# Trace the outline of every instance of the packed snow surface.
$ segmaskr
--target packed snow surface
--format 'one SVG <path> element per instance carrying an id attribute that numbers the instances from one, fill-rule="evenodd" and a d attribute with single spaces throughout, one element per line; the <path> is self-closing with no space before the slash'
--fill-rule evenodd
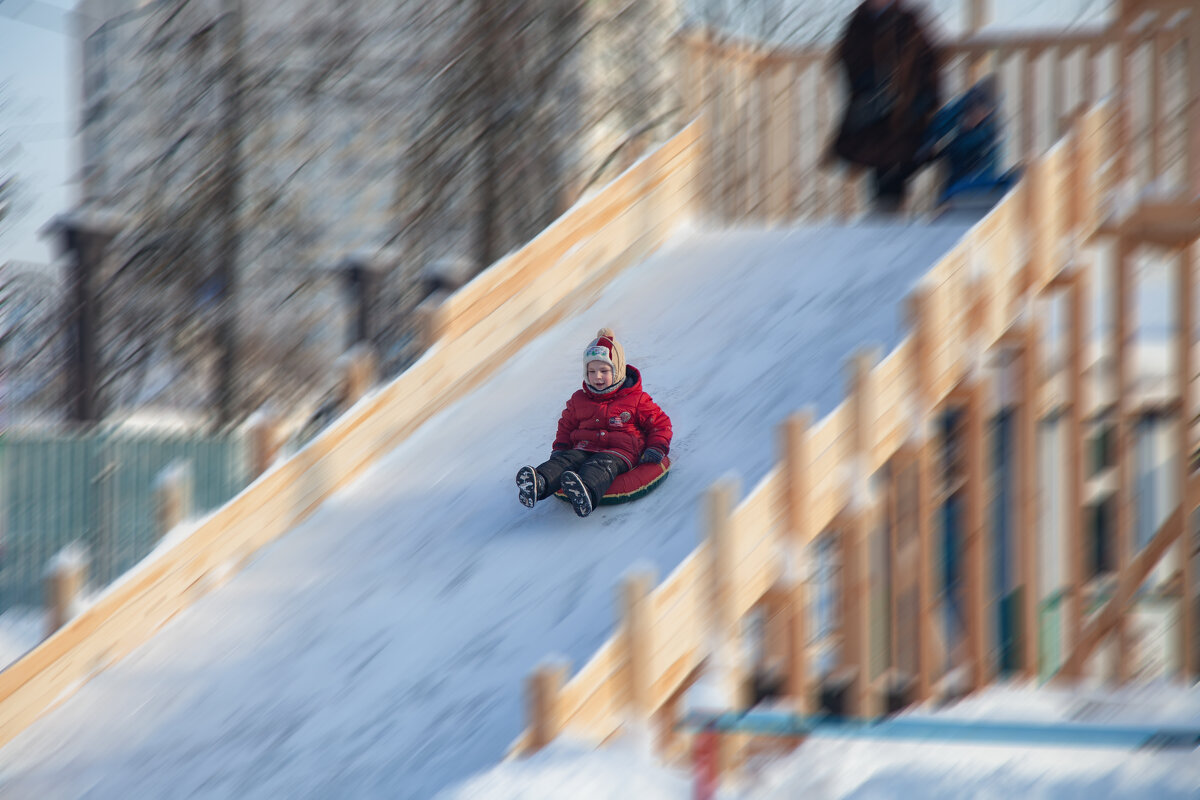
<path id="1" fill-rule="evenodd" d="M 530 670 L 549 653 L 563 654 L 577 670 L 611 632 L 615 583 L 632 562 L 646 559 L 664 576 L 697 545 L 700 494 L 714 479 L 733 470 L 748 488 L 764 476 L 777 457 L 776 423 L 806 403 L 826 414 L 843 396 L 844 358 L 862 343 L 894 347 L 901 335 L 901 300 L 912 284 L 966 232 L 962 222 L 929 225 L 875 224 L 689 235 L 615 280 L 590 306 L 511 354 L 495 376 L 432 420 L 301 525 L 265 550 L 229 583 L 182 614 L 146 645 L 90 683 L 0 751 L 0 798 L 328 797 L 426 798 L 497 761 L 524 725 L 522 686 Z M 516 501 L 516 468 L 546 459 L 563 403 L 583 380 L 582 349 L 601 326 L 612 326 L 649 392 L 674 421 L 673 473 L 657 492 L 631 505 L 602 508 L 583 521 L 557 500 L 528 511 Z"/>
<path id="2" fill-rule="evenodd" d="M 962 744 L 946 741 L 899 741 L 834 738 L 815 734 L 790 755 L 752 757 L 753 770 L 724 784 L 719 800 L 938 800 L 1036 798 L 1059 800 L 1192 800 L 1200 795 L 1200 758 L 1194 750 L 1132 750 L 1109 747 L 1026 746 L 1013 744 Z M 501 764 L 442 793 L 437 800 L 537 800 L 566 797 L 594 800 L 690 800 L 693 796 L 687 772 L 649 763 L 642 752 L 622 745 L 589 754 L 567 743 L 560 743 L 526 762 Z M 1200 727 L 1200 687 L 1185 689 L 1160 684 L 1113 691 L 994 686 L 948 710 L 912 712 L 923 718 L 1013 722 Z"/>

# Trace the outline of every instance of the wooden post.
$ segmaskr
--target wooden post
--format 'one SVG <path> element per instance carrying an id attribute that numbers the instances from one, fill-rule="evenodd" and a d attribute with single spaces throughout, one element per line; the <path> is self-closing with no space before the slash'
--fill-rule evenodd
<path id="1" fill-rule="evenodd" d="M 1053 46 L 1050 50 L 1048 84 L 1050 112 L 1050 144 L 1054 143 L 1062 136 L 1064 120 L 1064 83 L 1066 70 L 1064 64 L 1062 48 Z"/>
<path id="2" fill-rule="evenodd" d="M 873 415 L 871 371 L 878 358 L 876 350 L 863 350 L 853 356 L 847 367 L 848 384 L 846 393 L 850 422 L 847 434 L 851 450 L 850 469 L 845 526 L 841 532 L 843 558 L 841 590 L 843 595 L 842 646 L 842 665 L 855 673 L 849 693 L 851 712 L 861 716 L 869 716 L 875 712 L 871 696 L 870 653 L 870 544 L 872 529 L 872 509 L 869 497 L 869 461 L 873 440 L 872 431 Z"/>
<path id="3" fill-rule="evenodd" d="M 813 708 L 813 684 L 807 652 L 808 637 L 808 549 L 811 538 L 806 515 L 809 501 L 811 456 L 809 452 L 809 433 L 812 415 L 810 411 L 800 411 L 789 416 L 782 426 L 782 439 L 786 533 L 785 551 L 789 560 L 789 618 L 790 624 L 787 692 L 798 713 L 810 713 Z"/>
<path id="4" fill-rule="evenodd" d="M 1195 349 L 1193 331 L 1195 322 L 1193 298 L 1196 286 L 1194 271 L 1194 248 L 1183 248 L 1176 256 L 1177 262 L 1176 311 L 1177 321 L 1176 378 L 1178 386 L 1179 405 L 1177 418 L 1178 424 L 1177 489 L 1183 523 L 1178 549 L 1181 577 L 1180 633 L 1181 637 L 1181 676 L 1186 685 L 1195 681 L 1200 670 L 1196 657 L 1197 624 L 1194 604 L 1195 580 L 1192 551 L 1193 537 L 1192 515 L 1196 499 L 1190 479 L 1191 438 L 1190 429 L 1195 406 L 1191 369 L 1194 362 Z"/>
<path id="5" fill-rule="evenodd" d="M 531 755 L 542 749 L 554 740 L 560 733 L 562 724 L 560 703 L 562 688 L 565 682 L 567 667 L 564 663 L 548 662 L 540 665 L 536 668 L 527 681 L 527 701 L 530 735 L 529 743 L 524 754 Z"/>
<path id="6" fill-rule="evenodd" d="M 1135 245 L 1128 237 L 1118 236 L 1116 251 L 1116 274 L 1113 288 L 1115 309 L 1112 331 L 1114 338 L 1112 350 L 1116 367 L 1116 382 L 1115 459 L 1117 475 L 1115 543 L 1119 576 L 1123 576 L 1130 566 L 1133 523 L 1133 478 L 1134 462 L 1131 438 L 1133 431 L 1131 387 L 1132 360 L 1129 348 L 1135 329 L 1133 305 Z M 1130 677 L 1130 638 L 1127 623 L 1128 591 L 1123 588 L 1124 582 L 1119 580 L 1116 591 L 1117 619 L 1117 680 L 1124 684 Z"/>
<path id="7" fill-rule="evenodd" d="M 434 346 L 445 334 L 449 322 L 445 303 L 450 294 L 442 289 L 432 293 L 417 305 L 415 312 L 422 348 L 428 349 Z"/>
<path id="8" fill-rule="evenodd" d="M 721 637 L 732 637 L 736 632 L 737 620 L 732 615 L 732 602 L 734 571 L 732 512 L 734 501 L 739 489 L 737 480 L 728 476 L 712 484 L 706 492 L 704 505 L 705 527 L 705 536 L 711 548 L 710 574 L 712 591 L 710 596 L 712 619 Z"/>
<path id="9" fill-rule="evenodd" d="M 1020 67 L 1021 97 L 1020 125 L 1019 129 L 1020 137 L 1019 144 L 1021 156 L 1025 161 L 1027 167 L 1031 166 L 1037 154 L 1035 108 L 1035 66 L 1041 51 L 1034 49 L 1026 49 L 1022 55 Z"/>
<path id="10" fill-rule="evenodd" d="M 1084 62 L 1082 72 L 1083 85 L 1082 90 L 1084 108 L 1090 109 L 1095 105 L 1098 99 L 1098 70 L 1097 59 L 1098 51 L 1096 45 L 1087 45 L 1084 49 Z"/>
<path id="11" fill-rule="evenodd" d="M 1085 111 L 1081 108 L 1077 108 L 1071 119 L 1068 143 L 1069 151 L 1068 167 L 1069 171 L 1066 226 L 1073 242 L 1077 242 L 1085 222 L 1084 205 L 1088 188 L 1088 177 L 1085 172 L 1084 155 L 1084 117 Z"/>
<path id="12" fill-rule="evenodd" d="M 247 435 L 249 447 L 249 460 L 250 478 L 253 479 L 264 473 L 275 461 L 278 455 L 281 443 L 281 439 L 278 419 L 274 413 L 266 409 L 260 409 L 251 419 L 247 427 Z"/>
<path id="13" fill-rule="evenodd" d="M 1083 533 L 1085 522 L 1085 470 L 1086 439 L 1083 421 L 1087 411 L 1084 394 L 1088 337 L 1089 277 L 1087 265 L 1079 264 L 1074 270 L 1067 290 L 1069 307 L 1068 358 L 1069 403 L 1067 410 L 1066 496 L 1065 501 L 1066 517 L 1067 589 L 1065 608 L 1067 651 L 1072 652 L 1079 643 L 1082 630 L 1083 610 L 1082 590 L 1085 579 L 1086 552 Z M 1070 674 L 1063 677 L 1078 678 L 1080 674 Z"/>
<path id="14" fill-rule="evenodd" d="M 967 4 L 966 21 L 966 34 L 971 35 L 979 33 L 991 20 L 991 10 L 989 0 L 966 0 Z M 968 66 L 968 84 L 973 85 L 984 77 L 990 69 L 986 55 L 971 55 Z"/>
<path id="15" fill-rule="evenodd" d="M 814 145 L 817 151 L 814 162 L 819 167 L 819 175 L 816 207 L 819 215 L 832 216 L 832 205 L 838 178 L 834 168 L 829 164 L 823 162 L 822 143 L 830 141 L 833 132 L 831 127 L 830 118 L 831 93 L 828 87 L 837 85 L 837 76 L 827 64 L 823 62 L 816 65 L 810 65 L 809 69 L 817 72 L 812 81 L 813 103 L 815 111 L 815 140 Z"/>
<path id="16" fill-rule="evenodd" d="M 801 202 L 799 196 L 799 187 L 802 175 L 806 184 L 809 179 L 802 162 L 803 151 L 800 144 L 801 126 L 799 122 L 797 94 L 801 86 L 801 67 L 798 61 L 790 58 L 786 63 L 785 74 L 786 100 L 784 104 L 785 109 L 784 146 L 785 199 L 786 221 L 792 221 L 799 217 L 801 210 Z"/>
<path id="17" fill-rule="evenodd" d="M 46 636 L 51 635 L 71 619 L 81 591 L 86 580 L 87 568 L 87 559 L 85 550 L 78 544 L 72 544 L 60 551 L 47 565 L 43 579 L 44 594 L 47 611 L 47 623 Z"/>
<path id="18" fill-rule="evenodd" d="M 703 212 L 710 213 L 716 208 L 713 188 L 714 182 L 715 140 L 718 127 L 713 99 L 712 58 L 709 46 L 711 32 L 706 28 L 703 41 L 697 44 L 695 51 L 699 65 L 697 72 L 700 85 L 699 90 L 700 102 L 698 113 L 703 114 L 706 120 L 703 130 L 700 149 L 700 164 L 698 175 L 700 206 Z"/>
<path id="19" fill-rule="evenodd" d="M 935 574 L 933 560 L 934 469 L 933 464 L 936 444 L 931 436 L 933 383 L 933 332 L 930 318 L 928 289 L 919 288 L 910 295 L 908 305 L 909 324 L 913 332 L 914 345 L 916 421 L 917 426 L 915 449 L 917 478 L 916 523 L 918 542 L 918 564 L 917 568 L 918 594 L 916 651 L 917 659 L 916 702 L 923 702 L 931 697 L 937 668 L 932 626 L 936 612 Z"/>
<path id="20" fill-rule="evenodd" d="M 776 185 L 779 171 L 776 154 L 777 149 L 775 131 L 780 115 L 776 110 L 775 93 L 775 66 L 764 58 L 756 66 L 756 83 L 758 84 L 759 116 L 759 151 L 758 155 L 759 189 L 757 200 L 761 218 L 765 224 L 777 222 L 778 206 L 776 202 Z"/>
<path id="21" fill-rule="evenodd" d="M 739 489 L 736 479 L 725 477 L 710 486 L 706 493 L 703 507 L 705 535 L 710 556 L 710 582 L 708 619 L 711 626 L 709 643 L 710 663 L 717 671 L 716 679 L 723 695 L 729 699 L 735 710 L 739 710 L 746 705 L 744 671 L 738 646 L 739 633 L 737 617 L 733 614 L 736 568 L 733 539 L 736 534 L 732 522 L 732 512 Z M 717 772 L 722 775 L 732 769 L 738 760 L 742 744 L 741 737 L 726 735 L 721 737 Z"/>
<path id="22" fill-rule="evenodd" d="M 901 598 L 909 583 L 898 565 L 901 557 L 901 527 L 903 523 L 900 511 L 901 493 L 901 482 L 910 460 L 908 445 L 903 445 L 889 462 L 887 489 L 887 505 L 889 540 L 888 574 L 889 596 L 888 601 L 890 666 L 894 672 L 903 672 L 905 664 L 900 655 L 904 643 L 901 633 Z"/>
<path id="23" fill-rule="evenodd" d="M 1187 32 L 1186 58 L 1187 62 L 1184 79 L 1185 96 L 1188 103 L 1187 116 L 1185 122 L 1186 139 L 1185 146 L 1185 187 L 1190 178 L 1190 196 L 1200 195 L 1200 12 L 1193 10 L 1188 19 Z"/>
<path id="24" fill-rule="evenodd" d="M 1164 36 L 1160 31 L 1150 37 L 1149 56 L 1149 85 L 1147 89 L 1149 96 L 1148 121 L 1145 137 L 1149 139 L 1151 181 L 1157 181 L 1163 174 L 1162 134 L 1163 104 L 1162 100 L 1163 88 L 1163 52 Z"/>
<path id="25" fill-rule="evenodd" d="M 194 481 L 190 462 L 179 461 L 172 464 L 160 472 L 154 484 L 156 535 L 159 541 L 172 529 L 191 516 L 194 496 Z"/>
<path id="26" fill-rule="evenodd" d="M 1040 502 L 1038 473 L 1038 400 L 1040 384 L 1040 330 L 1035 315 L 1031 315 L 1023 332 L 1020 366 L 1021 401 L 1018 419 L 1018 476 L 1017 507 L 1015 515 L 1018 546 L 1020 583 L 1022 587 L 1021 626 L 1023 645 L 1021 649 L 1021 672 L 1028 679 L 1036 678 L 1038 673 L 1039 588 L 1037 564 L 1040 558 L 1037 549 Z"/>
<path id="27" fill-rule="evenodd" d="M 625 576 L 619 588 L 618 598 L 621 616 L 621 630 L 626 664 L 627 682 L 625 689 L 625 704 L 632 722 L 646 725 L 648 730 L 652 707 L 651 689 L 653 682 L 651 671 L 651 659 L 653 648 L 650 594 L 655 582 L 655 575 L 651 569 L 640 568 Z"/>
<path id="28" fill-rule="evenodd" d="M 1134 50 L 1134 44 L 1127 22 L 1118 22 L 1120 33 L 1117 49 L 1118 67 L 1117 103 L 1114 113 L 1114 161 L 1116 176 L 1115 182 L 1116 188 L 1123 190 L 1133 178 L 1131 148 L 1133 141 L 1133 110 L 1132 106 L 1133 74 L 1132 58 Z"/>
<path id="29" fill-rule="evenodd" d="M 342 389 L 342 400 L 344 408 L 350 407 L 365 395 L 375 381 L 376 373 L 376 361 L 373 350 L 368 344 L 360 343 L 349 350 L 340 358 L 338 364 Z"/>
<path id="30" fill-rule="evenodd" d="M 967 481 L 966 488 L 966 520 L 963 556 L 965 572 L 964 576 L 967 648 L 969 657 L 968 682 L 969 692 L 981 688 L 990 680 L 992 671 L 988 661 L 988 644 L 991 639 L 986 613 L 986 598 L 990 596 L 988 576 L 985 567 L 987 556 L 987 538 L 986 507 L 987 455 L 985 430 L 986 404 L 986 386 L 982 375 L 968 377 L 966 389 L 967 405 L 966 409 L 965 448 Z"/>

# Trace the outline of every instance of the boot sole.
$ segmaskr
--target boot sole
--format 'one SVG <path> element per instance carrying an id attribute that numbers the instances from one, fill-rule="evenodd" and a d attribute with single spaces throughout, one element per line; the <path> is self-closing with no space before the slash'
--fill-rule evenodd
<path id="1" fill-rule="evenodd" d="M 534 508 L 537 502 L 537 479 L 536 472 L 532 466 L 524 466 L 518 472 L 516 478 L 516 483 L 519 489 L 519 502 L 528 508 Z"/>
<path id="2" fill-rule="evenodd" d="M 572 471 L 565 471 L 561 478 L 561 487 L 571 504 L 576 514 L 581 517 L 586 517 L 592 512 L 593 508 L 592 502 L 585 486 L 577 474 Z"/>

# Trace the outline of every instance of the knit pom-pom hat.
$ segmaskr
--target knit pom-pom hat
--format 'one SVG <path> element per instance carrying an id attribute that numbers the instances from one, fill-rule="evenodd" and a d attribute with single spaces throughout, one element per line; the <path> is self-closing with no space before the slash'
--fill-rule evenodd
<path id="1" fill-rule="evenodd" d="M 624 382 L 626 375 L 625 355 L 622 346 L 616 341 L 614 333 L 610 328 L 604 327 L 599 330 L 596 338 L 591 341 L 585 350 L 584 357 L 584 376 L 585 382 L 587 377 L 587 366 L 590 362 L 597 361 L 608 364 L 613 370 L 613 386 L 619 386 Z"/>

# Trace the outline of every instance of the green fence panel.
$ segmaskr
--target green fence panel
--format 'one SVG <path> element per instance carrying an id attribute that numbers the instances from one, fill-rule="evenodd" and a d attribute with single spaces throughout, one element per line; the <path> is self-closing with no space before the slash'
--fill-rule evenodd
<path id="1" fill-rule="evenodd" d="M 6 433 L 0 453 L 0 497 L 4 519 L 4 545 L 0 553 L 0 611 L 13 606 L 39 606 L 42 601 L 41 575 L 48 560 L 71 541 L 85 544 L 89 553 L 89 585 L 94 589 L 106 586 L 148 554 L 155 544 L 154 488 L 159 475 L 166 467 L 183 460 L 191 465 L 194 489 L 193 508 L 198 514 L 218 507 L 236 495 L 248 482 L 247 443 L 241 434 L 206 436 L 187 434 L 109 432 L 70 434 L 23 431 Z"/>
<path id="2" fill-rule="evenodd" d="M 1062 625 L 1064 592 L 1060 591 L 1041 602 L 1039 610 L 1039 649 L 1038 668 L 1040 681 L 1044 682 L 1050 679 L 1060 668 L 1063 656 L 1062 639 Z"/>

